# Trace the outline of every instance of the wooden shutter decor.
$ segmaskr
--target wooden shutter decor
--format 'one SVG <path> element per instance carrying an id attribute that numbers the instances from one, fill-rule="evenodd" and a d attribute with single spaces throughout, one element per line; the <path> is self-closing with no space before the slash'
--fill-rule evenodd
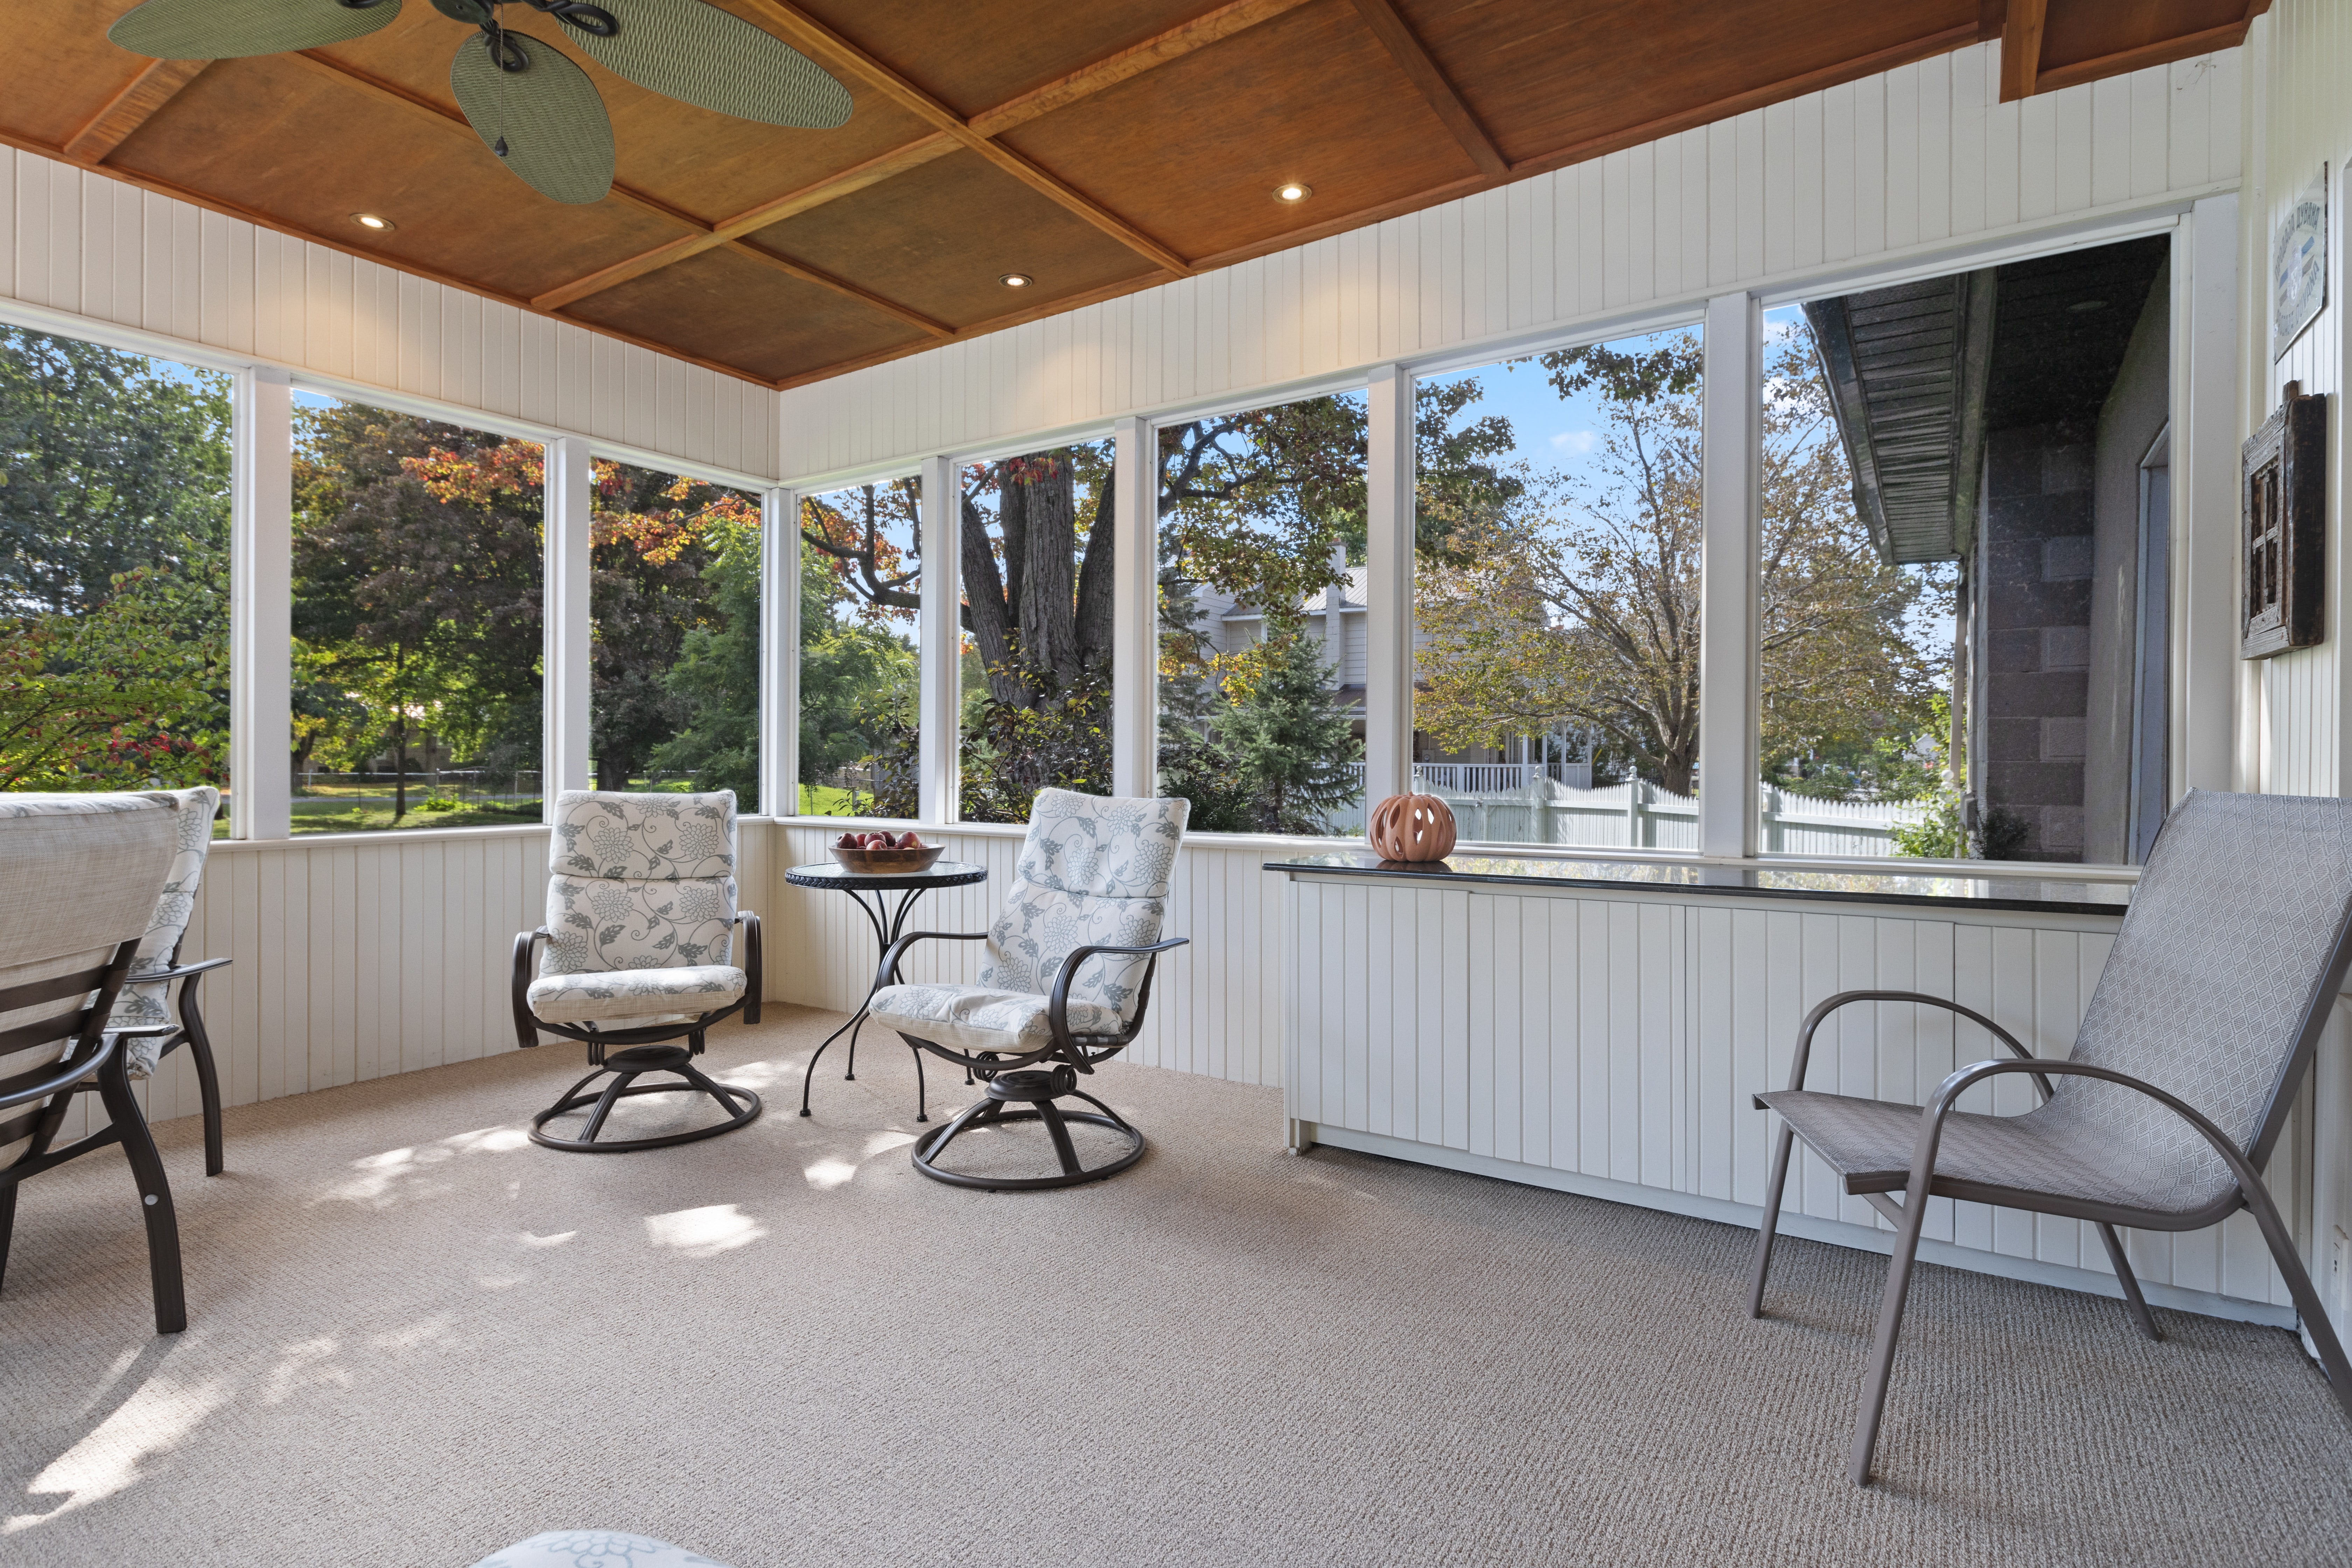
<path id="1" fill-rule="evenodd" d="M 2302 395 L 2299 381 L 2284 387 L 2281 407 L 2243 447 L 2242 499 L 2244 598 L 2242 614 L 2242 658 L 2260 658 L 2324 641 L 2326 500 L 2326 396 Z"/>

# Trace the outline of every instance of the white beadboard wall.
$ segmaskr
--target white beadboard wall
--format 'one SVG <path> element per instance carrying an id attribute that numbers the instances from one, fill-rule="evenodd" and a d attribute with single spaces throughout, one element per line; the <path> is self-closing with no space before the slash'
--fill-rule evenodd
<path id="1" fill-rule="evenodd" d="M 186 959 L 230 957 L 234 963 L 204 978 L 200 999 L 227 1105 L 240 1105 L 517 1050 L 508 992 L 514 937 L 544 922 L 549 831 L 541 826 L 306 837 L 278 842 L 215 842 L 183 952 Z M 739 903 L 762 915 L 766 974 L 782 967 L 770 896 L 771 823 L 748 818 L 739 825 Z M 196 1114 L 201 1108 L 196 1078 L 185 1049 L 173 1053 L 143 1092 L 151 1120 Z M 91 1097 L 80 1097 L 67 1131 L 79 1131 Z M 541 1047 L 576 1056 L 582 1047 L 568 1042 Z"/>
<path id="2" fill-rule="evenodd" d="M 1745 289 L 1764 289 L 2130 213 L 2235 186 L 2239 178 L 2241 50 L 2232 50 L 2009 104 L 1998 102 L 1998 46 L 1984 44 L 1368 227 L 782 394 L 780 462 L 786 476 L 817 478 L 1328 376 L 1395 360 L 1437 358 Z"/>
<path id="3" fill-rule="evenodd" d="M 242 358 L 556 430 L 587 436 L 641 452 L 761 478 L 776 475 L 777 395 L 772 389 L 155 194 L 30 153 L 0 148 L 0 297 L 65 317 L 35 324 L 70 332 L 75 319 L 175 339 L 204 363 Z"/>
<path id="4" fill-rule="evenodd" d="M 1285 1010 L 1294 1071 L 1286 1094 L 1290 1116 L 1332 1127 L 1498 1162 L 1622 1184 L 1604 1194 L 1673 1207 L 1677 1195 L 1761 1209 L 1775 1124 L 1748 1097 L 1787 1084 L 1800 1020 L 1818 1001 L 1845 989 L 1911 989 L 1956 999 L 1994 1018 L 2041 1056 L 2066 1053 L 2112 943 L 2113 920 L 1990 913 L 1943 919 L 1905 913 L 1809 910 L 1721 898 L 1515 896 L 1486 889 L 1437 891 L 1354 881 L 1301 881 L 1291 890 L 1283 939 L 1297 987 Z M 1816 1036 L 1809 1088 L 1916 1103 L 1958 1066 L 2002 1054 L 1980 1027 L 1912 1004 L 1860 1004 L 1840 1011 Z M 1999 1272 L 2085 1271 L 2113 1279 L 2095 1229 L 2076 1221 L 1933 1198 L 1925 1235 L 1968 1256 L 1944 1258 Z M 2217 1296 L 2270 1310 L 2292 1308 L 2250 1216 L 2241 1214 L 2221 1226 L 2179 1236 L 2132 1233 L 2129 1255 L 2143 1281 L 2191 1293 L 2178 1305 Z M 1786 1213 L 1884 1232 L 1892 1228 L 1862 1199 L 1844 1196 L 1832 1170 L 1808 1151 L 1790 1181 Z M 2016 1113 L 2032 1105 L 2031 1085 L 2017 1078 L 1973 1089 L 1963 1109 Z M 2295 1169 L 2295 1131 L 2273 1169 Z"/>
<path id="5" fill-rule="evenodd" d="M 2345 419 L 2347 336 L 2352 333 L 2352 312 L 2343 306 L 2352 235 L 2346 205 L 2352 196 L 2352 100 L 2343 89 L 2343 65 L 2352 58 L 2352 11 L 2336 0 L 2278 0 L 2252 26 L 2243 50 L 2248 88 L 2240 272 L 2244 286 L 2242 436 L 2250 436 L 2276 407 L 2286 381 L 2329 397 L 2329 598 L 2326 642 L 2252 666 L 2259 708 L 2260 788 L 2277 793 L 2340 795 L 2352 782 L 2352 725 L 2346 724 L 2342 702 L 2352 683 L 2352 639 L 2344 636 L 2344 617 L 2352 603 L 2352 542 L 2344 522 L 2352 426 Z M 2335 1026 L 2323 1039 L 2309 1096 L 2313 1108 L 2307 1261 L 2339 1333 L 2352 1337 L 2352 1034 L 2339 1012 Z M 2330 273 L 2326 307 L 2275 362 L 2269 339 L 2271 239 L 2279 220 L 2325 163 L 2330 176 Z"/>

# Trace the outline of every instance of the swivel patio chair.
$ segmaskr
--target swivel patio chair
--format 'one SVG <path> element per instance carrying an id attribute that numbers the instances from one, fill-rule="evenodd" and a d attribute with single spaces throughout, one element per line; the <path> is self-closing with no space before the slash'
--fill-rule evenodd
<path id="1" fill-rule="evenodd" d="M 121 1144 L 142 1197 L 158 1333 L 178 1333 L 187 1323 L 178 1236 L 168 1179 L 126 1076 L 124 1041 L 171 1025 L 114 1028 L 109 1020 L 133 964 L 172 860 L 184 807 L 168 797 L 106 794 L 76 797 L 0 797 L 0 1279 L 5 1278 L 19 1185 L 31 1177 L 111 1144 Z M 78 1089 L 94 1077 L 110 1124 L 62 1148 L 52 1148 Z"/>
<path id="2" fill-rule="evenodd" d="M 1045 1189 L 1101 1179 L 1131 1166 L 1146 1150 L 1145 1137 L 1101 1100 L 1076 1089 L 1077 1079 L 1132 1043 L 1142 1028 L 1158 957 L 1187 939 L 1159 940 L 1190 803 L 1181 799 L 1110 799 L 1050 788 L 1038 794 L 1003 911 L 986 932 L 908 932 L 882 958 L 868 1013 L 915 1047 L 965 1068 L 983 1081 L 984 1097 L 918 1141 L 910 1153 L 917 1171 L 945 1184 L 991 1190 Z M 1060 1168 L 1057 1173 L 1026 1177 L 960 1173 L 939 1163 L 950 1144 L 969 1130 L 1021 1120 L 1042 1121 Z M 977 984 L 898 984 L 899 964 L 910 948 L 924 941 L 985 941 L 986 952 Z M 1068 1131 L 1072 1121 L 1112 1131 L 1122 1147 L 1115 1158 L 1091 1167 L 1081 1163 Z M 1068 1096 L 1087 1102 L 1094 1111 L 1064 1111 L 1055 1101 Z"/>
<path id="3" fill-rule="evenodd" d="M 732 792 L 643 795 L 566 790 L 556 799 L 546 925 L 515 939 L 511 1005 L 520 1046 L 537 1047 L 541 1029 L 587 1043 L 591 1072 L 532 1122 L 530 1137 L 542 1146 L 573 1152 L 607 1152 L 660 1148 L 719 1135 L 748 1124 L 761 1113 L 761 1098 L 749 1089 L 716 1082 L 693 1065 L 710 1026 L 740 1011 L 749 1025 L 760 1021 L 761 964 L 758 916 L 735 907 L 736 800 Z M 601 1137 L 613 1108 L 625 1097 L 695 1091 L 709 1095 L 728 1119 L 685 1131 L 626 1139 Z M 568 1138 L 545 1130 L 549 1121 L 593 1105 L 581 1135 Z M 594 1093 L 582 1090 L 607 1073 L 613 1080 Z M 739 966 L 732 944 L 738 925 L 744 942 Z M 635 1082 L 647 1074 L 665 1074 L 677 1081 Z M 532 976 L 534 948 L 548 944 Z"/>
<path id="4" fill-rule="evenodd" d="M 1754 1097 L 1783 1118 L 1753 1261 L 1748 1311 L 1759 1317 L 1794 1140 L 1801 1139 L 1897 1228 L 1850 1457 L 1850 1479 L 1866 1485 L 1929 1194 L 2095 1222 L 2134 1320 L 2151 1339 L 2162 1338 L 2114 1227 L 2183 1232 L 2216 1225 L 2241 1207 L 2251 1209 L 2342 1406 L 2352 1416 L 2352 1369 L 2262 1178 L 2352 960 L 2352 801 L 2192 792 L 2162 827 L 2067 1059 L 2039 1059 L 1991 1019 L 1945 998 L 1908 992 L 1857 991 L 1829 996 L 1801 1022 L 1790 1089 Z M 1811 1037 L 1832 1011 L 1863 1001 L 1910 1002 L 1944 1008 L 1980 1025 L 2020 1059 L 1981 1061 L 1952 1072 L 1923 1108 L 1805 1090 Z M 1974 1084 L 2021 1072 L 2035 1080 L 2036 1108 L 2013 1117 L 1956 1110 L 1958 1098 Z"/>

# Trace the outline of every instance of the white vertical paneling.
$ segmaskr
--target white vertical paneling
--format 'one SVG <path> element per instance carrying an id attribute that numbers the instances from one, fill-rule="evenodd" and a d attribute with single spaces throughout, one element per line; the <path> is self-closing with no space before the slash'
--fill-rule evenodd
<path id="1" fill-rule="evenodd" d="M 2237 50 L 2009 104 L 1998 102 L 1998 46 L 1984 44 L 1298 247 L 788 392 L 781 399 L 779 472 L 803 479 L 1249 391 L 1283 382 L 1574 328 L 1581 321 L 1652 303 L 1696 302 L 1707 293 L 1787 287 L 1826 267 L 1887 260 L 2182 202 L 2237 184 Z"/>
<path id="2" fill-rule="evenodd" d="M 1453 1154 L 1622 1183 L 1608 1194 L 1675 1206 L 1680 1199 L 1761 1204 L 1774 1125 L 1749 1097 L 1787 1081 L 1798 1020 L 1828 994 L 1855 989 L 1919 990 L 1985 1011 L 2041 1056 L 2066 1053 L 2112 942 L 2112 925 L 2097 919 L 1787 906 L 1708 897 L 1574 896 L 1331 880 L 1258 891 L 1258 902 L 1295 933 L 1280 945 L 1297 1002 L 1256 1016 L 1285 1024 L 1292 1118 L 1423 1145 L 1442 1163 Z M 1890 1003 L 1850 1005 L 1816 1036 L 1809 1087 L 1915 1104 L 1958 1066 L 2001 1054 L 1983 1030 L 1939 1008 Z M 1926 1235 L 1980 1256 L 1984 1266 L 2042 1279 L 2108 1274 L 2097 1237 L 2083 1223 L 1932 1199 Z M 2265 1306 L 2284 1300 L 2259 1238 L 2240 1218 L 2202 1233 L 2127 1237 L 2136 1268 L 2148 1282 Z M 1887 1225 L 1808 1153 L 1792 1171 L 1787 1213 L 1866 1230 Z M 1194 921 L 1194 963 L 1257 974 L 1243 931 Z M 1256 872 L 1265 852 L 1220 841 L 1184 849 L 1186 881 L 1218 861 Z M 2033 1099 L 2021 1076 L 1972 1091 L 1971 1109 L 2021 1111 Z"/>
<path id="3" fill-rule="evenodd" d="M 140 347 L 207 364 L 247 354 L 290 369 L 437 401 L 451 408 L 553 425 L 679 459 L 763 477 L 776 473 L 779 399 L 772 390 L 469 294 L 24 152 L 0 149 L 0 314 L 10 300 L 41 310 L 28 324 L 70 332 L 79 320 L 141 332 Z"/>

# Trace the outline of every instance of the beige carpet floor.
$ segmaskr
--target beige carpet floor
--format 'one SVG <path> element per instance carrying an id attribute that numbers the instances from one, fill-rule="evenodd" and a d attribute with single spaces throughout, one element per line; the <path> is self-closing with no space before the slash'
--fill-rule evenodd
<path id="1" fill-rule="evenodd" d="M 1060 1193 L 983 1194 L 926 1183 L 908 1168 L 913 1080 L 904 1050 L 867 1049 L 853 1085 L 827 1060 L 812 1121 L 793 1115 L 803 1060 L 832 1016 L 779 1008 L 763 1027 L 719 1031 L 711 1061 L 770 1097 L 769 1114 L 741 1133 L 657 1153 L 592 1159 L 536 1149 L 520 1129 L 581 1070 L 576 1047 L 509 1056 L 232 1111 L 227 1176 L 204 1180 L 194 1118 L 160 1129 L 186 1235 L 190 1330 L 154 1338 L 127 1172 L 110 1152 L 28 1185 L 0 1320 L 0 1564 L 456 1568 L 542 1528 L 603 1526 L 662 1535 L 742 1568 L 927 1564 L 2281 1563 L 2352 1561 L 2352 1433 L 2288 1333 L 2163 1313 L 2169 1343 L 2140 1340 L 2115 1303 L 1928 1267 L 1916 1290 L 1874 1490 L 1845 1484 L 1843 1456 L 1884 1264 L 1842 1248 L 1788 1242 L 1767 1322 L 1739 1311 L 1749 1232 L 1343 1152 L 1281 1153 L 1277 1093 L 1137 1068 L 1106 1069 L 1105 1096 L 1151 1131 L 1153 1152 L 1113 1182 Z M 960 1077 L 935 1072 L 936 1104 L 965 1101 Z"/>

